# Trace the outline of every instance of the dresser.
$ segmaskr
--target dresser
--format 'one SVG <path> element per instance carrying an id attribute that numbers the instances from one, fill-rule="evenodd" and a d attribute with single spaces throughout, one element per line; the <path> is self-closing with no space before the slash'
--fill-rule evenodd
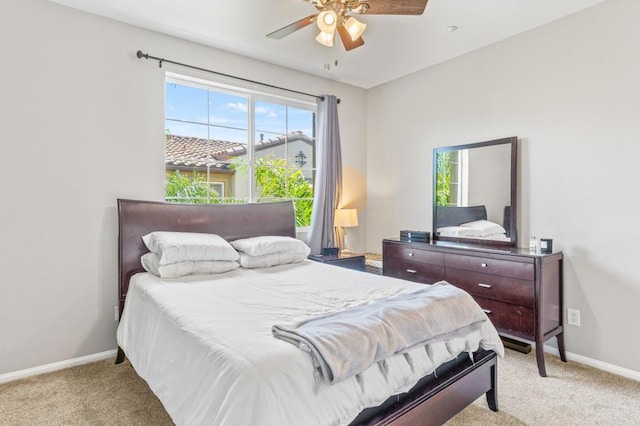
<path id="1" fill-rule="evenodd" d="M 441 242 L 425 243 L 409 243 L 385 238 L 383 242 L 383 275 L 428 284 L 444 280 L 469 292 L 485 312 L 501 335 L 518 339 L 535 342 L 538 369 L 541 376 L 546 377 L 543 347 L 545 341 L 556 337 L 561 359 L 566 362 L 563 334 L 562 308 L 563 254 L 559 252 L 548 254 L 533 254 L 528 249 L 506 248 L 497 248 Z"/>

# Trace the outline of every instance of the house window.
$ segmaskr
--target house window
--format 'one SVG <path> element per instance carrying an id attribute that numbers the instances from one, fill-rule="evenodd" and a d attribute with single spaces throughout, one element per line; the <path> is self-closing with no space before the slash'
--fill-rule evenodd
<path id="1" fill-rule="evenodd" d="M 212 182 L 210 183 L 211 191 L 210 193 L 212 198 L 214 198 L 225 197 L 224 188 L 224 182 Z"/>
<path id="2" fill-rule="evenodd" d="M 166 200 L 170 202 L 189 203 L 242 203 L 290 199 L 294 201 L 297 227 L 310 226 L 315 172 L 315 130 L 316 108 L 315 104 L 222 85 L 171 75 L 166 80 L 165 120 L 166 132 L 165 156 L 166 172 Z"/>

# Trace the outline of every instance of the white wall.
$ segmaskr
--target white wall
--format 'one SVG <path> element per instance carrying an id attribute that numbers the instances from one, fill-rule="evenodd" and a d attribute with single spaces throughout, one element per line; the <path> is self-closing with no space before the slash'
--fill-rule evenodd
<path id="1" fill-rule="evenodd" d="M 365 172 L 366 91 L 249 59 L 76 11 L 42 0 L 3 0 L 0 16 L 0 102 L 2 162 L 0 169 L 0 257 L 3 263 L 0 284 L 0 374 L 115 349 L 114 307 L 117 303 L 117 231 L 116 198 L 162 199 L 164 192 L 164 73 L 171 67 L 158 68 L 157 63 L 135 58 L 138 48 L 155 55 L 306 92 L 340 96 L 341 131 L 346 175 L 345 193 L 362 212 L 360 219 L 364 223 Z M 364 229 L 359 229 L 350 240 L 354 249 L 364 250 Z"/>
<path id="2" fill-rule="evenodd" d="M 637 269 L 640 228 L 636 225 L 640 210 L 640 192 L 637 187 L 640 152 L 640 56 L 638 52 L 640 4 L 637 0 L 611 0 L 593 8 L 440 65 L 371 89 L 368 102 L 368 188 L 367 249 L 380 252 L 382 238 L 397 235 L 399 229 L 431 229 L 431 160 L 433 147 L 473 142 L 517 135 L 520 139 L 520 246 L 526 246 L 529 233 L 554 239 L 554 246 L 565 253 L 565 306 L 581 310 L 582 326 L 566 326 L 567 351 L 640 372 L 640 341 L 636 338 L 640 315 L 640 276 Z"/>

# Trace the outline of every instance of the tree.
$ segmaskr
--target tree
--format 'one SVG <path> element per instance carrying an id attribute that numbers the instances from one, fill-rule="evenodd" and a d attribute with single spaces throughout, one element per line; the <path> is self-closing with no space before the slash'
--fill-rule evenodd
<path id="1" fill-rule="evenodd" d="M 191 177 L 184 176 L 177 170 L 172 174 L 167 178 L 165 193 L 165 197 L 168 202 L 182 203 L 205 204 L 217 203 L 216 199 L 219 199 L 220 195 L 209 186 L 204 178 L 198 175 L 194 169 Z"/>
<path id="2" fill-rule="evenodd" d="M 436 206 L 448 206 L 450 203 L 451 193 L 450 189 L 451 171 L 451 166 L 450 162 L 451 152 L 438 153 L 437 160 L 436 192 Z"/>
<path id="3" fill-rule="evenodd" d="M 261 197 L 268 197 L 289 199 L 293 199 L 296 217 L 296 227 L 309 226 L 311 222 L 311 218 L 313 202 L 313 187 L 305 178 L 300 169 L 294 166 L 288 166 L 285 160 L 280 158 L 274 159 L 267 157 L 258 158 L 255 163 L 255 167 L 256 183 L 259 187 L 261 191 Z"/>
<path id="4" fill-rule="evenodd" d="M 310 226 L 313 204 L 313 187 L 305 178 L 300 169 L 294 166 L 287 165 L 285 159 L 273 159 L 269 157 L 257 158 L 255 165 L 256 184 L 261 192 L 259 198 L 293 199 L 296 218 L 296 227 Z M 167 201 L 178 203 L 212 204 L 223 203 L 234 203 L 239 201 L 233 198 L 225 199 L 212 189 L 205 179 L 194 170 L 191 177 L 185 176 L 177 170 L 168 176 L 166 186 L 165 197 Z M 246 174 L 248 170 L 247 164 L 234 163 L 230 166 L 237 172 Z"/>

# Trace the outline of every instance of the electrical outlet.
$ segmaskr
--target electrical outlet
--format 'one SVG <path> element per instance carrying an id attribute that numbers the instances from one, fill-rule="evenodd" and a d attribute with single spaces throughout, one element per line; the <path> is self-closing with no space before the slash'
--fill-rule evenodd
<path id="1" fill-rule="evenodd" d="M 119 310 L 117 305 L 115 306 L 114 307 L 114 320 L 117 321 L 119 320 Z"/>
<path id="2" fill-rule="evenodd" d="M 568 325 L 578 326 L 579 328 L 580 324 L 580 311 L 577 309 L 568 308 L 567 311 L 567 321 Z"/>

